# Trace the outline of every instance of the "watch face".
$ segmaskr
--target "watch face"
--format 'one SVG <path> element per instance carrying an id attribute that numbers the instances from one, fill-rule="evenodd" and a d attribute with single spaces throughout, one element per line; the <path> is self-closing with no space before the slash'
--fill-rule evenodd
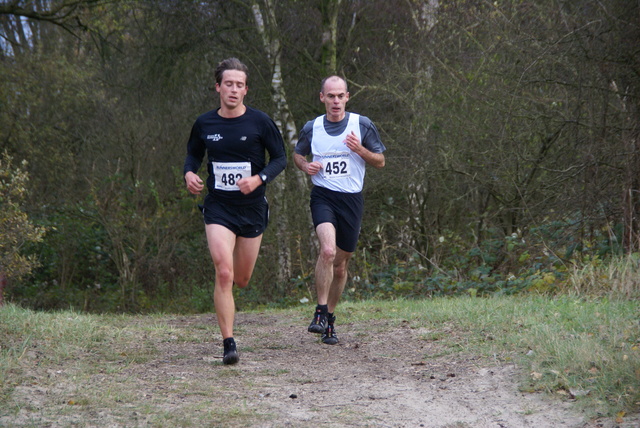
<path id="1" fill-rule="evenodd" d="M 261 174 L 260 176 L 263 182 L 266 182 L 267 178 L 268 177 L 264 174 Z"/>

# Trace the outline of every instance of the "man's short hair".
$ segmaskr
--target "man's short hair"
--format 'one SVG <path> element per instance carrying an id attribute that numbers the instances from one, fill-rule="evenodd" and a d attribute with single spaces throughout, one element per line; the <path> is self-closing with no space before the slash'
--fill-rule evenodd
<path id="1" fill-rule="evenodd" d="M 217 84 L 221 84 L 223 76 L 224 71 L 231 70 L 236 70 L 244 72 L 246 76 L 246 83 L 248 82 L 248 78 L 249 74 L 248 71 L 248 67 L 237 58 L 229 58 L 221 61 L 218 65 L 215 70 L 215 80 Z"/>
<path id="2" fill-rule="evenodd" d="M 337 79 L 343 81 L 345 86 L 345 92 L 348 92 L 348 86 L 346 81 L 347 80 L 342 77 L 337 75 L 333 75 L 327 77 L 322 80 L 321 85 L 321 93 L 324 93 L 324 89 L 325 83 L 329 80 L 333 80 Z"/>

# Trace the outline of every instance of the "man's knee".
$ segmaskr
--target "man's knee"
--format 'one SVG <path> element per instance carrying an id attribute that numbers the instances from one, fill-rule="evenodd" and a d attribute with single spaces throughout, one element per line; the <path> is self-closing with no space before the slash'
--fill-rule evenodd
<path id="1" fill-rule="evenodd" d="M 216 283 L 219 284 L 231 284 L 234 280 L 234 274 L 232 269 L 221 267 L 217 267 L 216 270 Z"/>
<path id="2" fill-rule="evenodd" d="M 333 266 L 334 276 L 336 278 L 343 280 L 347 277 L 349 261 L 352 253 L 347 253 L 341 250 L 340 250 L 336 256 Z"/>
<path id="3" fill-rule="evenodd" d="M 234 278 L 234 284 L 240 288 L 244 288 L 248 286 L 250 278 L 251 277 L 243 277 L 239 278 Z"/>
<path id="4" fill-rule="evenodd" d="M 346 263 L 340 263 L 336 265 L 334 265 L 334 278 L 340 279 L 344 279 L 345 278 L 347 274 L 347 270 Z"/>
<path id="5" fill-rule="evenodd" d="M 323 247 L 325 248 L 321 248 L 320 255 L 320 257 L 324 263 L 333 263 L 335 259 L 336 255 L 336 251 L 335 247 Z"/>

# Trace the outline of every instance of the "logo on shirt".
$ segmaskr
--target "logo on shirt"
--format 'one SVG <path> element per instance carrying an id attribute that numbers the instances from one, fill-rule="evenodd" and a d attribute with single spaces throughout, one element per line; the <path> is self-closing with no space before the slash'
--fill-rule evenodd
<path id="1" fill-rule="evenodd" d="M 208 140 L 218 141 L 224 138 L 219 134 L 214 134 L 212 135 L 207 135 L 206 138 Z"/>
<path id="2" fill-rule="evenodd" d="M 246 141 L 247 140 L 247 136 L 243 136 L 239 139 L 242 141 Z"/>

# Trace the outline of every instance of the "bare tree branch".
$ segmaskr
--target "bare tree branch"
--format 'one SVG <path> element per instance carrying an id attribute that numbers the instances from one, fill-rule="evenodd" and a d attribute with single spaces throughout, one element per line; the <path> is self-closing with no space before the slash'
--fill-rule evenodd
<path id="1" fill-rule="evenodd" d="M 26 18 L 33 20 L 48 22 L 61 27 L 73 33 L 73 30 L 78 28 L 87 29 L 81 22 L 78 15 L 84 6 L 93 6 L 112 2 L 112 0 L 67 0 L 60 2 L 53 2 L 49 3 L 50 9 L 41 9 L 33 2 L 21 0 L 13 0 L 12 2 L 0 3 L 0 15 L 11 15 Z"/>

